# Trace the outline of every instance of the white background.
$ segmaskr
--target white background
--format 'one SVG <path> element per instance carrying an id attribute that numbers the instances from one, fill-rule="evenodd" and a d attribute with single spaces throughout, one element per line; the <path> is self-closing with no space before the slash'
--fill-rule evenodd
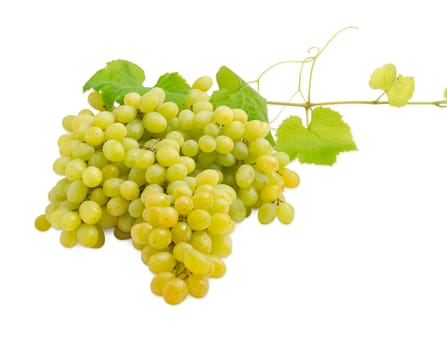
<path id="1" fill-rule="evenodd" d="M 145 69 L 149 86 L 164 72 L 179 71 L 190 82 L 200 75 L 214 75 L 221 64 L 228 66 L 250 81 L 269 65 L 283 59 L 303 59 L 310 45 L 322 46 L 332 34 L 350 24 L 360 27 L 339 36 L 316 64 L 313 100 L 374 99 L 378 93 L 367 88 L 369 75 L 375 67 L 392 61 L 402 74 L 416 76 L 415 100 L 441 99 L 447 80 L 446 30 L 445 13 L 438 1 L 411 2 L 393 1 L 219 1 L 106 1 L 4 1 L 0 6 L 1 169 L 2 200 L 0 254 L 0 349 L 145 349 L 149 348 L 178 349 L 345 349 L 447 349 L 447 183 L 446 156 L 447 110 L 433 107 L 337 106 L 352 129 L 359 151 L 342 155 L 333 168 L 294 164 L 302 179 L 302 187 L 286 194 L 296 209 L 296 221 L 290 226 L 271 225 L 261 226 L 254 217 L 239 225 L 233 235 L 234 252 L 227 260 L 228 272 L 222 279 L 213 281 L 208 295 L 202 300 L 189 299 L 178 307 L 169 306 L 149 291 L 151 275 L 129 243 L 109 238 L 102 250 L 66 249 L 59 245 L 57 232 L 38 233 L 33 227 L 33 219 L 45 209 L 47 191 L 58 178 L 51 172 L 52 162 L 57 156 L 56 138 L 62 133 L 61 118 L 88 106 L 80 88 L 89 77 L 113 58 L 129 59 Z M 294 88 L 296 71 L 292 65 L 286 75 L 281 69 L 266 78 L 265 97 L 285 100 Z M 301 109 L 290 112 L 302 115 Z"/>

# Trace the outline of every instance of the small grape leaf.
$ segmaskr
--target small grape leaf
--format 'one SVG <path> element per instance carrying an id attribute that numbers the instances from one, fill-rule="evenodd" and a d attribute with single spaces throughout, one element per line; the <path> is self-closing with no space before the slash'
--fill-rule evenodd
<path id="1" fill-rule="evenodd" d="M 353 140 L 350 128 L 342 119 L 342 116 L 337 112 L 329 108 L 318 107 L 312 110 L 312 118 L 308 127 L 303 126 L 301 118 L 297 116 L 292 116 L 282 122 L 277 131 L 277 137 L 276 150 L 285 152 L 293 159 L 297 158 L 301 163 L 305 163 L 323 165 L 333 165 L 336 161 L 338 155 L 342 152 L 352 151 L 357 150 L 357 146 Z"/>
<path id="2" fill-rule="evenodd" d="M 101 92 L 104 102 L 109 110 L 113 107 L 114 102 L 121 102 L 126 94 L 130 92 L 134 92 L 143 93 L 149 90 L 142 85 L 145 79 L 145 73 L 139 66 L 129 61 L 120 59 L 107 62 L 106 67 L 97 71 L 83 86 L 83 92 L 92 89 Z"/>
<path id="3" fill-rule="evenodd" d="M 221 105 L 225 105 L 230 107 L 243 109 L 247 113 L 249 121 L 254 119 L 269 123 L 266 99 L 260 95 L 246 82 L 230 69 L 224 66 L 222 66 L 216 74 L 216 78 L 219 88 L 220 89 L 213 92 L 211 100 L 215 108 Z M 274 140 L 272 135 L 270 132 L 266 139 L 274 146 Z"/>
<path id="4" fill-rule="evenodd" d="M 370 87 L 374 89 L 380 89 L 386 91 L 388 91 L 395 81 L 397 76 L 396 67 L 392 64 L 386 64 L 381 67 L 377 68 L 371 75 L 369 83 Z"/>
<path id="5" fill-rule="evenodd" d="M 166 101 L 175 102 L 180 108 L 184 103 L 188 93 L 191 88 L 184 78 L 178 73 L 174 72 L 175 73 L 167 73 L 161 76 L 158 80 L 155 86 L 159 87 L 164 89 L 166 93 Z"/>
<path id="6" fill-rule="evenodd" d="M 398 107 L 405 106 L 408 102 L 412 96 L 414 91 L 415 86 L 413 77 L 407 77 L 399 75 L 394 84 L 390 87 L 386 93 L 388 98 L 389 104 L 392 106 Z"/>

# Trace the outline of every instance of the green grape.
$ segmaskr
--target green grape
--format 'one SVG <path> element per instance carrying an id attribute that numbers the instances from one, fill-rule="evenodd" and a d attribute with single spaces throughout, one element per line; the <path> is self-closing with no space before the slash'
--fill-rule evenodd
<path id="1" fill-rule="evenodd" d="M 277 185 L 269 185 L 265 187 L 260 191 L 260 199 L 264 202 L 273 202 L 279 199 L 279 198 L 282 193 L 282 189 Z"/>
<path id="2" fill-rule="evenodd" d="M 174 207 L 177 211 L 179 215 L 187 215 L 192 211 L 194 207 L 194 203 L 192 198 L 189 196 L 183 195 L 176 198 L 174 203 Z"/>
<path id="3" fill-rule="evenodd" d="M 113 113 L 116 121 L 121 123 L 126 124 L 136 119 L 137 113 L 135 107 L 127 105 L 121 105 L 114 108 Z"/>
<path id="4" fill-rule="evenodd" d="M 83 246 L 92 248 L 96 246 L 100 243 L 100 232 L 97 226 L 89 224 L 83 223 L 82 223 L 76 231 L 77 237 L 78 242 Z"/>
<path id="5" fill-rule="evenodd" d="M 215 138 L 216 137 L 220 134 L 220 126 L 215 123 L 209 123 L 204 127 L 202 132 L 203 134 L 204 135 L 211 136 Z"/>
<path id="6" fill-rule="evenodd" d="M 196 167 L 196 163 L 194 159 L 190 157 L 186 156 L 180 156 L 178 162 L 186 167 L 187 174 L 188 174 L 192 173 L 195 169 Z"/>
<path id="7" fill-rule="evenodd" d="M 218 163 L 219 164 L 225 167 L 230 167 L 236 164 L 236 160 L 233 154 L 232 153 L 228 153 L 222 154 L 223 153 L 218 153 L 216 156 L 216 160 Z"/>
<path id="8" fill-rule="evenodd" d="M 191 235 L 190 239 L 190 243 L 193 247 L 195 249 L 201 252 L 206 254 L 210 254 L 211 253 L 212 245 L 212 241 L 210 237 L 206 231 L 196 231 Z"/>
<path id="9" fill-rule="evenodd" d="M 269 174 L 275 172 L 279 170 L 279 163 L 277 159 L 272 155 L 265 154 L 265 155 L 258 156 L 256 159 L 256 169 L 262 172 Z"/>
<path id="10" fill-rule="evenodd" d="M 164 183 L 166 179 L 166 168 L 159 164 L 154 164 L 147 168 L 145 175 L 146 181 L 150 184 L 158 184 L 160 185 Z"/>
<path id="11" fill-rule="evenodd" d="M 273 221 L 276 216 L 277 206 L 275 203 L 271 203 L 269 202 L 267 203 L 263 203 L 258 210 L 258 219 L 261 224 L 269 224 Z"/>
<path id="12" fill-rule="evenodd" d="M 71 126 L 72 120 L 76 117 L 73 115 L 66 115 L 62 120 L 62 125 L 65 131 L 71 132 L 73 131 L 72 124 Z"/>
<path id="13" fill-rule="evenodd" d="M 90 191 L 88 198 L 93 201 L 94 201 L 100 205 L 101 207 L 106 205 L 107 202 L 109 198 L 106 194 L 105 196 L 104 190 L 102 187 L 98 187 Z"/>
<path id="14" fill-rule="evenodd" d="M 136 119 L 126 124 L 127 133 L 126 131 L 126 137 L 131 138 L 137 140 L 141 139 L 143 136 L 145 131 L 145 127 L 140 119 Z"/>
<path id="15" fill-rule="evenodd" d="M 243 110 L 239 108 L 233 108 L 233 120 L 238 121 L 244 124 L 247 122 L 248 118 L 248 117 L 247 113 Z"/>
<path id="16" fill-rule="evenodd" d="M 103 175 L 103 181 L 104 181 L 111 178 L 116 178 L 120 176 L 120 171 L 117 165 L 115 164 L 107 164 L 101 168 L 101 171 Z"/>
<path id="17" fill-rule="evenodd" d="M 168 120 L 173 118 L 176 117 L 179 111 L 179 109 L 176 103 L 172 102 L 164 102 L 157 108 L 157 112 L 163 115 Z"/>
<path id="18" fill-rule="evenodd" d="M 136 199 L 139 195 L 140 194 L 140 190 L 138 184 L 134 182 L 129 180 L 126 180 L 121 183 L 120 188 L 120 195 L 125 199 L 129 201 Z"/>
<path id="19" fill-rule="evenodd" d="M 177 163 L 180 157 L 179 151 L 173 147 L 166 146 L 164 147 L 157 148 L 156 157 L 157 161 L 162 165 L 166 167 L 173 165 Z"/>
<path id="20" fill-rule="evenodd" d="M 92 122 L 92 126 L 96 126 L 101 128 L 102 130 L 106 130 L 108 126 L 114 123 L 115 122 L 115 118 L 112 112 L 106 111 L 99 111 L 94 117 Z"/>
<path id="21" fill-rule="evenodd" d="M 294 209 L 292 205 L 286 202 L 283 202 L 278 205 L 276 212 L 277 217 L 280 222 L 284 224 L 289 224 L 293 221 L 295 213 L 294 214 Z"/>
<path id="22" fill-rule="evenodd" d="M 140 218 L 144 209 L 145 208 L 143 203 L 140 198 L 136 198 L 136 199 L 130 201 L 128 209 L 129 214 L 134 218 Z"/>
<path id="23" fill-rule="evenodd" d="M 234 144 L 232 152 L 236 160 L 245 160 L 248 158 L 249 152 L 247 145 L 244 142 L 240 141 L 235 141 Z"/>
<path id="24" fill-rule="evenodd" d="M 212 78 L 208 76 L 201 76 L 193 82 L 192 87 L 193 89 L 197 89 L 202 91 L 205 92 L 209 90 L 212 86 L 213 82 Z"/>
<path id="25" fill-rule="evenodd" d="M 96 224 L 101 218 L 102 214 L 102 210 L 100 205 L 96 202 L 91 200 L 87 200 L 87 201 L 82 202 L 79 208 L 79 213 L 80 217 L 84 223 L 91 224 Z"/>
<path id="26" fill-rule="evenodd" d="M 148 113 L 154 111 L 159 103 L 159 96 L 153 91 L 149 91 L 141 96 L 139 103 L 138 109 L 143 113 Z"/>
<path id="27" fill-rule="evenodd" d="M 244 129 L 244 136 L 243 136 L 247 141 L 251 142 L 259 138 L 263 138 L 267 136 L 270 130 L 269 124 L 258 120 L 250 120 L 245 124 Z"/>
<path id="28" fill-rule="evenodd" d="M 187 298 L 188 292 L 187 286 L 185 281 L 179 278 L 174 278 L 174 279 L 167 281 L 164 286 L 162 292 L 163 298 L 165 302 L 171 305 L 176 305 L 180 303 Z"/>
<path id="29" fill-rule="evenodd" d="M 135 107 L 133 108 L 138 109 L 140 104 L 141 99 L 141 95 L 139 93 L 133 92 L 127 93 L 124 97 L 123 101 L 125 105 Z"/>
<path id="30" fill-rule="evenodd" d="M 104 110 L 105 108 L 105 104 L 102 96 L 99 92 L 95 91 L 92 91 L 88 96 L 88 103 L 94 108 L 98 110 Z"/>
<path id="31" fill-rule="evenodd" d="M 195 209 L 201 209 L 208 210 L 213 206 L 214 200 L 212 193 L 203 191 L 202 192 L 198 192 L 193 195 L 192 200 L 194 208 Z"/>
<path id="32" fill-rule="evenodd" d="M 201 252 L 193 248 L 194 249 L 187 250 L 185 253 L 183 262 L 186 268 L 194 274 L 198 275 L 207 276 L 213 267 L 211 262 L 208 258 L 208 255 Z"/>
<path id="33" fill-rule="evenodd" d="M 125 240 L 130 239 L 130 233 L 128 232 L 124 232 L 120 230 L 118 229 L 120 228 L 115 227 L 113 231 L 114 236 L 119 240 Z"/>
<path id="34" fill-rule="evenodd" d="M 175 208 L 168 206 L 170 207 L 162 207 L 159 212 L 159 216 L 158 219 L 160 226 L 165 228 L 169 228 L 173 226 L 177 223 L 179 218 L 177 210 Z"/>
<path id="35" fill-rule="evenodd" d="M 247 216 L 247 213 L 245 205 L 242 201 L 242 200 L 238 198 L 232 202 L 230 206 L 229 211 L 228 213 L 235 222 L 238 223 L 242 222 Z"/>
<path id="36" fill-rule="evenodd" d="M 254 155 L 259 156 L 265 154 L 271 154 L 273 150 L 272 146 L 267 139 L 263 138 L 258 138 L 249 143 L 249 152 L 253 154 Z"/>
<path id="37" fill-rule="evenodd" d="M 107 202 L 106 207 L 108 213 L 113 216 L 118 216 L 122 215 L 126 213 L 128 208 L 129 202 L 121 196 L 117 196 L 112 198 Z"/>
<path id="38" fill-rule="evenodd" d="M 97 225 L 102 227 L 105 228 L 111 228 L 117 225 L 118 217 L 112 215 L 108 212 L 106 207 L 102 207 L 102 212 L 101 217 L 97 224 Z"/>
<path id="39" fill-rule="evenodd" d="M 234 148 L 234 144 L 233 140 L 229 137 L 225 135 L 218 135 L 215 140 L 216 142 L 216 152 L 224 154 L 232 152 L 233 148 Z"/>
<path id="40" fill-rule="evenodd" d="M 105 157 L 102 151 L 96 151 L 87 162 L 88 166 L 93 166 L 101 169 L 103 167 L 109 164 L 109 162 Z"/>
<path id="41" fill-rule="evenodd" d="M 177 243 L 182 242 L 187 242 L 191 239 L 192 231 L 190 227 L 187 223 L 180 221 L 171 227 L 171 233 L 172 241 L 177 244 Z"/>
<path id="42" fill-rule="evenodd" d="M 168 228 L 160 227 L 154 227 L 149 233 L 148 237 L 148 241 L 149 245 L 155 249 L 161 250 L 169 246 L 169 245 L 172 241 L 172 236 L 171 232 Z"/>
<path id="43" fill-rule="evenodd" d="M 193 112 L 195 113 L 194 118 L 192 122 L 192 128 L 196 130 L 203 130 L 204 127 L 208 124 L 212 122 L 213 116 L 213 112 L 208 110 L 203 110 L 199 112 Z"/>
<path id="44" fill-rule="evenodd" d="M 223 125 L 227 125 L 233 121 L 234 115 L 233 111 L 230 107 L 224 106 L 219 106 L 215 109 L 214 114 L 214 121 L 218 124 Z"/>
<path id="45" fill-rule="evenodd" d="M 154 254 L 149 258 L 148 262 L 148 266 L 151 271 L 152 272 L 156 274 L 162 272 L 170 272 L 174 269 L 176 265 L 176 261 L 174 257 L 171 253 L 167 252 L 159 252 Z"/>
<path id="46" fill-rule="evenodd" d="M 177 261 L 182 262 L 184 262 L 187 252 L 194 249 L 190 243 L 182 241 L 183 242 L 180 242 L 176 243 L 173 249 L 173 255 Z"/>
<path id="47" fill-rule="evenodd" d="M 122 179 L 117 177 L 113 177 L 113 178 L 106 179 L 103 183 L 103 190 L 105 195 L 109 197 L 115 197 L 120 195 L 120 190 L 121 184 L 125 181 Z"/>
<path id="48" fill-rule="evenodd" d="M 212 240 L 212 249 L 211 254 L 221 258 L 228 257 L 232 252 L 232 239 L 230 235 L 210 235 L 210 236 Z"/>
<path id="49" fill-rule="evenodd" d="M 201 298 L 205 296 L 208 292 L 209 288 L 209 284 L 208 277 L 206 276 L 195 275 L 193 274 L 186 279 L 187 288 L 190 295 L 197 298 Z"/>
<path id="50" fill-rule="evenodd" d="M 82 174 L 85 168 L 86 170 L 87 166 L 87 165 L 83 160 L 79 159 L 73 159 L 66 165 L 65 170 L 65 176 L 70 180 L 78 180 L 82 178 Z"/>
<path id="51" fill-rule="evenodd" d="M 175 275 L 171 272 L 161 272 L 156 274 L 153 278 L 151 282 L 150 288 L 152 292 L 156 295 L 161 296 L 163 295 L 163 289 L 166 283 L 171 280 L 175 279 Z"/>
<path id="52" fill-rule="evenodd" d="M 199 138 L 198 143 L 200 151 L 207 153 L 209 153 L 213 152 L 216 148 L 216 141 L 214 137 L 208 135 L 204 135 Z"/>
<path id="53" fill-rule="evenodd" d="M 157 112 L 153 111 L 145 114 L 143 118 L 143 124 L 146 129 L 147 130 L 151 133 L 159 134 L 166 130 L 168 124 L 166 118 L 161 114 Z"/>
<path id="54" fill-rule="evenodd" d="M 187 222 L 189 226 L 190 226 L 192 230 L 198 230 L 198 231 L 207 229 L 211 221 L 211 215 L 206 210 L 200 209 L 194 209 L 188 214 L 187 218 Z"/>
<path id="55" fill-rule="evenodd" d="M 256 203 L 258 201 L 259 197 L 257 190 L 252 186 L 251 186 L 247 188 L 241 188 L 238 192 L 238 197 L 241 199 L 245 206 L 249 207 L 253 207 Z"/>
<path id="56" fill-rule="evenodd" d="M 74 231 L 80 226 L 81 222 L 81 217 L 79 213 L 75 211 L 67 210 L 62 216 L 60 220 L 60 226 L 62 230 L 67 231 Z"/>
<path id="57" fill-rule="evenodd" d="M 94 166 L 89 166 L 82 171 L 82 180 L 84 184 L 88 187 L 93 188 L 98 186 L 102 183 L 103 177 L 103 175 L 100 169 Z"/>
<path id="58" fill-rule="evenodd" d="M 88 161 L 95 152 L 95 148 L 92 146 L 84 142 L 80 142 L 75 145 L 72 150 L 72 157 L 86 161 Z"/>
<path id="59" fill-rule="evenodd" d="M 84 137 L 85 141 L 90 145 L 94 146 L 98 146 L 102 144 L 104 142 L 105 138 L 104 132 L 100 127 L 91 125 L 88 128 L 85 132 Z"/>
<path id="60" fill-rule="evenodd" d="M 243 138 L 245 129 L 244 128 L 244 124 L 239 121 L 233 120 L 222 128 L 221 134 L 230 137 L 234 142 Z"/>
<path id="61" fill-rule="evenodd" d="M 170 199 L 166 193 L 162 192 L 151 192 L 147 191 L 147 193 L 141 198 L 144 202 L 145 207 L 149 208 L 150 207 L 167 207 L 171 205 L 171 203 Z"/>
<path id="62" fill-rule="evenodd" d="M 123 124 L 121 123 L 115 122 L 111 124 L 105 129 L 104 136 L 106 141 L 107 140 L 113 140 L 122 141 L 127 134 L 127 127 Z"/>
<path id="63" fill-rule="evenodd" d="M 137 243 L 137 244 L 141 244 L 144 245 L 148 243 L 149 234 L 153 228 L 151 224 L 144 222 L 143 222 L 133 225 L 130 231 L 130 235 L 133 241 Z"/>
<path id="64" fill-rule="evenodd" d="M 48 231 L 51 227 L 51 225 L 48 221 L 46 217 L 46 215 L 42 214 L 43 215 L 39 215 L 35 220 L 34 224 L 36 229 L 42 232 Z"/>
<path id="65" fill-rule="evenodd" d="M 146 169 L 150 166 L 154 164 L 155 158 L 154 154 L 152 151 L 148 150 L 141 150 L 136 154 L 135 159 L 135 166 L 139 168 L 140 169 Z"/>
<path id="66" fill-rule="evenodd" d="M 255 171 L 253 167 L 251 165 L 247 164 L 243 164 L 237 169 L 235 177 L 236 182 L 240 189 L 246 189 L 248 188 L 252 185 L 255 178 Z"/>
<path id="67" fill-rule="evenodd" d="M 125 153 L 126 155 L 125 149 L 122 143 L 116 140 L 112 139 L 107 141 L 103 144 L 102 150 L 105 157 L 107 159 L 113 162 L 119 162 L 124 160 L 125 158 Z"/>
<path id="68" fill-rule="evenodd" d="M 61 231 L 59 238 L 60 243 L 63 247 L 67 248 L 71 248 L 77 245 L 78 244 L 77 231 Z"/>
<path id="69" fill-rule="evenodd" d="M 178 125 L 180 129 L 185 130 L 190 130 L 193 128 L 195 116 L 193 112 L 188 109 L 186 109 L 179 112 L 178 117 Z"/>
<path id="70" fill-rule="evenodd" d="M 221 176 L 216 170 L 212 169 L 208 169 L 201 171 L 196 177 L 196 185 L 199 186 L 205 184 L 211 185 L 212 186 L 216 186 L 220 181 L 221 183 Z"/>
<path id="71" fill-rule="evenodd" d="M 71 158 L 67 156 L 60 156 L 60 157 L 56 159 L 53 163 L 53 169 L 56 174 L 61 175 L 65 175 L 65 170 L 67 165 L 71 160 Z"/>
<path id="72" fill-rule="evenodd" d="M 286 167 L 290 162 L 290 158 L 288 154 L 284 152 L 277 151 L 273 153 L 274 157 L 277 158 L 279 164 L 279 168 L 282 169 Z"/>
<path id="73" fill-rule="evenodd" d="M 192 107 L 192 109 L 195 114 L 205 111 L 209 112 L 213 112 L 214 107 L 213 106 L 211 102 L 207 100 L 202 100 L 195 102 Z"/>
<path id="74" fill-rule="evenodd" d="M 300 183 L 300 179 L 299 175 L 295 172 L 289 169 L 285 168 L 279 170 L 279 173 L 284 182 L 284 186 L 290 188 L 294 188 L 298 187 Z"/>
<path id="75" fill-rule="evenodd" d="M 68 200 L 72 203 L 81 203 L 86 197 L 88 192 L 88 188 L 87 187 L 82 181 L 83 180 L 75 180 L 68 186 L 66 194 Z"/>
<path id="76" fill-rule="evenodd" d="M 211 218 L 210 223 L 208 227 L 208 231 L 210 234 L 219 235 L 223 235 L 231 233 L 234 230 L 235 224 L 230 215 L 229 214 L 221 213 L 215 213 L 210 216 L 212 217 Z"/>
<path id="77" fill-rule="evenodd" d="M 175 163 L 167 168 L 166 173 L 166 177 L 167 181 L 171 182 L 185 179 L 188 174 L 188 170 L 184 164 L 179 163 Z"/>
<path id="78" fill-rule="evenodd" d="M 136 222 L 135 218 L 133 218 L 128 212 L 123 215 L 119 216 L 117 222 L 116 226 L 121 232 L 125 232 L 130 233 L 131 230 L 133 226 Z"/>

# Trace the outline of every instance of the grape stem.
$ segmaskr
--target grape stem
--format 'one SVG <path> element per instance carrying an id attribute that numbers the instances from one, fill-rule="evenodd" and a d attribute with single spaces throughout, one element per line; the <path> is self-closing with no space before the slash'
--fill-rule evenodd
<path id="1" fill-rule="evenodd" d="M 312 107 L 330 105 L 346 105 L 350 104 L 369 105 L 389 105 L 389 101 L 367 100 L 349 100 L 345 101 L 335 101 L 313 102 L 308 102 L 300 103 L 276 101 L 267 101 L 267 105 L 275 105 L 289 107 L 299 107 L 304 108 L 307 110 L 311 109 Z M 438 100 L 436 101 L 409 101 L 406 105 L 431 105 L 442 108 L 447 108 L 447 100 Z"/>

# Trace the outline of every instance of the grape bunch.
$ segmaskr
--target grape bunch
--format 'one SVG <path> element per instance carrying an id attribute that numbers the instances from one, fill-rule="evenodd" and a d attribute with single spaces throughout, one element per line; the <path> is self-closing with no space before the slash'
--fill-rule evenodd
<path id="1" fill-rule="evenodd" d="M 212 79 L 205 76 L 195 80 L 182 106 L 166 99 L 166 92 L 157 86 L 142 94 L 130 92 L 109 111 L 105 106 L 101 93 L 96 91 L 89 94 L 87 99 L 92 109 L 83 109 L 76 115 L 67 115 L 61 122 L 66 132 L 58 138 L 59 156 L 53 163 L 53 171 L 62 177 L 48 193 L 49 202 L 43 214 L 36 218 L 35 227 L 44 232 L 52 227 L 60 231 L 60 243 L 67 248 L 79 245 L 90 248 L 99 248 L 104 244 L 107 231 L 111 231 L 118 240 L 130 240 L 153 275 L 150 287 L 153 293 L 162 297 L 169 304 L 179 304 L 189 295 L 200 298 L 208 294 L 209 278 L 221 278 L 226 272 L 225 258 L 232 254 L 232 234 L 236 225 L 256 210 L 260 223 L 269 224 L 276 218 L 283 224 L 290 224 L 294 217 L 294 209 L 285 199 L 283 189 L 298 187 L 300 180 L 298 174 L 287 168 L 290 160 L 286 153 L 275 151 L 266 137 L 270 132 L 269 124 L 256 120 L 248 120 L 245 110 L 223 106 L 214 107 L 208 92 L 212 85 Z"/>

